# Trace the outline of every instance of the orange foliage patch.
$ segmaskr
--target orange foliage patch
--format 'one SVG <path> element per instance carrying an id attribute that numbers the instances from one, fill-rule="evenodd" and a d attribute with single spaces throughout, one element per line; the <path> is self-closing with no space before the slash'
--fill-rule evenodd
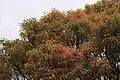
<path id="1" fill-rule="evenodd" d="M 79 49 L 72 47 L 67 46 L 59 45 L 59 49 L 63 50 L 62 51 L 62 54 L 66 57 L 73 57 L 78 56 L 82 57 L 83 56 L 88 55 L 88 54 L 90 51 L 88 47 L 89 46 L 85 46 L 80 49 Z"/>

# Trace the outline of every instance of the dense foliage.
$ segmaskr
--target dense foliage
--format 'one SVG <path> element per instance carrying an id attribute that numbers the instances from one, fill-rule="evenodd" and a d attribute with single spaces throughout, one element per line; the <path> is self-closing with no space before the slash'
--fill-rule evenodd
<path id="1" fill-rule="evenodd" d="M 47 13 L 38 20 L 34 18 L 26 19 L 22 21 L 24 22 L 20 24 L 21 28 L 20 30 L 20 34 L 21 38 L 20 39 L 12 40 L 8 40 L 4 39 L 0 40 L 0 80 L 9 80 L 13 79 L 16 80 L 20 80 L 21 77 L 25 80 L 120 80 L 120 1 L 118 0 L 102 0 L 92 5 L 86 5 L 84 10 L 78 9 L 74 11 L 72 10 L 64 12 L 58 11 L 60 10 L 53 9 L 48 13 Z"/>

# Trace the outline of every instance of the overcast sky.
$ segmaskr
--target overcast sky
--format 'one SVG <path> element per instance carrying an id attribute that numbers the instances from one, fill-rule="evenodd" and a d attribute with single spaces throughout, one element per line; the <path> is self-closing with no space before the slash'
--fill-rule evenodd
<path id="1" fill-rule="evenodd" d="M 14 39 L 18 38 L 19 34 L 19 23 L 23 21 L 22 20 L 26 17 L 37 17 L 37 18 L 41 16 L 45 11 L 49 11 L 52 9 L 50 8 L 54 8 L 64 11 L 72 9 L 74 10 L 78 8 L 84 8 L 85 4 L 92 4 L 96 2 L 97 1 L 99 0 L 0 0 L 0 39 L 1 37 L 4 38 L 2 37 L 9 39 Z"/>

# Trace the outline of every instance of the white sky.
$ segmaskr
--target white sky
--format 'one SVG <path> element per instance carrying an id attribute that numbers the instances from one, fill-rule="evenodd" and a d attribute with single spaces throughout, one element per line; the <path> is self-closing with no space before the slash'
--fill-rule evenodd
<path id="1" fill-rule="evenodd" d="M 0 0 L 0 38 L 14 39 L 18 38 L 19 34 L 19 23 L 23 21 L 22 20 L 26 17 L 41 17 L 39 16 L 43 14 L 43 12 L 47 11 L 47 12 L 51 10 L 51 8 L 54 8 L 64 11 L 72 9 L 74 10 L 78 8 L 84 8 L 85 4 L 92 4 L 98 1 L 99 0 Z"/>

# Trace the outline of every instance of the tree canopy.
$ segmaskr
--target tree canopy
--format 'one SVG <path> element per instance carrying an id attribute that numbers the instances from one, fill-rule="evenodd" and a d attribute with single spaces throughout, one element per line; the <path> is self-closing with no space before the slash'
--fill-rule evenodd
<path id="1" fill-rule="evenodd" d="M 1 39 L 0 42 L 0 79 L 3 80 L 20 80 L 21 77 L 25 80 L 120 80 L 120 1 L 118 0 L 101 0 L 96 3 L 91 5 L 87 4 L 84 10 L 81 9 L 73 10 L 62 12 L 58 10 L 54 9 L 47 13 L 39 19 L 34 18 L 24 19 L 22 23 L 20 25 L 20 39 L 12 40 Z"/>

